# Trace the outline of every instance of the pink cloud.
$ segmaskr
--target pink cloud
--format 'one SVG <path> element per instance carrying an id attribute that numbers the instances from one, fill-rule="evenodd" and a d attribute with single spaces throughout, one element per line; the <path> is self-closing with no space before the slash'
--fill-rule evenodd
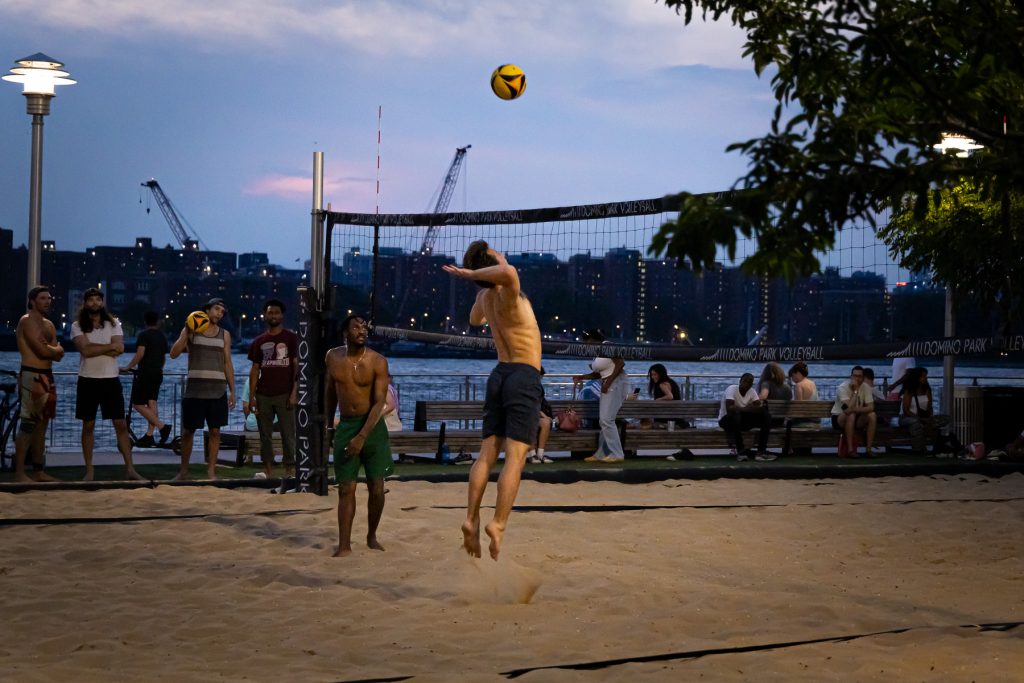
<path id="1" fill-rule="evenodd" d="M 259 177 L 252 180 L 242 188 L 243 194 L 251 196 L 267 196 L 293 200 L 310 201 L 312 194 L 312 176 L 285 175 L 273 174 Z M 360 178 L 324 178 L 324 189 L 325 197 L 352 195 L 360 196 L 365 195 L 365 186 L 373 181 Z"/>

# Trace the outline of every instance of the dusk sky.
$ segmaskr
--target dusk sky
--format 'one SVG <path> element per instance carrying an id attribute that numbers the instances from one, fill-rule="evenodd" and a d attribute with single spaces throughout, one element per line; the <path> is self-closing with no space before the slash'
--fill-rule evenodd
<path id="1" fill-rule="evenodd" d="M 152 236 L 156 245 L 174 242 L 172 232 L 139 183 L 154 177 L 210 249 L 268 252 L 272 262 L 289 265 L 308 256 L 313 151 L 325 152 L 326 201 L 336 210 L 374 212 L 378 105 L 383 107 L 381 212 L 427 211 L 457 146 L 473 145 L 449 210 L 497 210 L 641 199 L 684 190 L 698 192 L 727 189 L 746 166 L 726 145 L 764 133 L 774 103 L 767 78 L 758 79 L 740 53 L 744 35 L 729 25 L 697 22 L 688 28 L 674 12 L 649 0 L 591 0 L 587 2 L 413 0 L 311 2 L 298 0 L 105 2 L 61 0 L 36 5 L 0 0 L 0 65 L 6 74 L 16 60 L 40 51 L 64 63 L 78 84 L 59 88 L 45 126 L 43 239 L 72 250 L 102 244 L 129 245 L 135 236 Z M 18 84 L 0 82 L 0 226 L 14 230 L 16 245 L 27 241 L 31 125 Z M 493 96 L 488 84 L 492 69 L 508 61 L 524 69 L 529 83 L 522 98 L 508 103 Z"/>

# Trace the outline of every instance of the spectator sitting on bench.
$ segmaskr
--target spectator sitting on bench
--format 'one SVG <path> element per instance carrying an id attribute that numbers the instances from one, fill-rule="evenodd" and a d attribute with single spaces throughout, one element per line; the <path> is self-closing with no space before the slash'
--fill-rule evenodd
<path id="1" fill-rule="evenodd" d="M 872 449 L 876 428 L 876 417 L 873 398 L 870 388 L 865 382 L 864 367 L 857 365 L 852 368 L 850 378 L 839 385 L 834 405 L 831 411 L 833 429 L 842 433 L 845 440 L 845 447 L 840 449 L 840 456 L 857 457 L 855 443 L 855 433 L 862 430 L 865 434 L 865 455 L 870 458 L 875 456 Z"/>
<path id="2" fill-rule="evenodd" d="M 528 454 L 527 461 L 532 464 L 546 464 L 555 462 L 545 454 L 545 448 L 552 428 L 553 418 L 553 411 L 549 403 L 543 393 L 543 383 L 541 387 L 542 393 L 538 426 L 538 431 L 535 443 L 535 447 L 530 449 Z M 546 373 L 545 369 L 541 366 L 540 372 L 542 378 Z"/>
<path id="3" fill-rule="evenodd" d="M 648 394 L 654 401 L 676 401 L 681 400 L 681 394 L 679 386 L 669 375 L 665 365 L 658 363 L 650 367 L 648 373 Z M 656 419 L 653 424 L 659 428 L 668 428 L 670 420 L 662 419 Z M 684 423 L 680 426 L 690 426 Z"/>
<path id="4" fill-rule="evenodd" d="M 754 379 L 752 374 L 744 373 L 737 384 L 730 385 L 725 391 L 720 404 L 719 425 L 728 434 L 733 445 L 730 452 L 739 461 L 746 461 L 748 456 L 744 448 L 742 431 L 759 428 L 758 447 L 755 459 L 759 461 L 774 461 L 777 456 L 767 453 L 767 444 L 771 426 L 771 418 L 766 405 L 764 405 L 753 388 Z"/>
<path id="5" fill-rule="evenodd" d="M 385 408 L 382 418 L 389 433 L 403 431 L 403 426 L 400 416 L 400 404 L 397 390 L 393 382 L 393 378 L 389 373 L 388 380 L 388 384 Z"/>
<path id="6" fill-rule="evenodd" d="M 865 384 L 868 385 L 873 397 L 875 401 L 882 401 L 886 399 L 881 388 L 875 385 L 875 375 L 872 368 L 864 368 Z"/>
<path id="7" fill-rule="evenodd" d="M 787 401 L 792 400 L 793 395 L 790 387 L 786 385 L 784 372 L 781 366 L 774 362 L 768 362 L 762 372 L 757 387 L 758 395 L 761 401 L 776 400 L 782 400 Z M 785 418 L 772 418 L 772 427 L 780 427 L 785 425 Z"/>
<path id="8" fill-rule="evenodd" d="M 799 361 L 790 368 L 788 374 L 792 387 L 792 399 L 796 401 L 819 401 L 818 391 L 815 382 L 809 378 L 808 366 L 803 361 Z M 817 429 L 821 424 L 820 420 L 812 418 L 790 418 L 785 420 L 786 433 L 782 455 L 787 457 L 791 452 L 792 429 L 801 429 Z M 811 448 L 798 449 L 801 453 L 811 455 Z"/>
<path id="9" fill-rule="evenodd" d="M 803 361 L 799 361 L 792 366 L 789 371 L 789 377 L 792 384 L 793 395 L 793 399 L 799 401 L 818 401 L 818 391 L 815 382 L 809 378 L 809 373 L 808 366 Z"/>
<path id="10" fill-rule="evenodd" d="M 962 446 L 950 430 L 951 417 L 941 414 L 935 414 L 932 390 L 927 380 L 927 369 L 923 367 L 915 367 L 907 370 L 903 383 L 901 414 L 898 425 L 909 430 L 914 451 L 926 454 L 928 436 L 932 437 L 933 445 L 933 454 L 948 452 L 958 455 L 964 450 Z"/>
<path id="11" fill-rule="evenodd" d="M 762 401 L 771 400 L 792 400 L 793 396 L 792 390 L 785 384 L 785 375 L 781 366 L 774 362 L 770 362 L 764 367 L 758 383 L 758 393 L 759 397 Z"/>

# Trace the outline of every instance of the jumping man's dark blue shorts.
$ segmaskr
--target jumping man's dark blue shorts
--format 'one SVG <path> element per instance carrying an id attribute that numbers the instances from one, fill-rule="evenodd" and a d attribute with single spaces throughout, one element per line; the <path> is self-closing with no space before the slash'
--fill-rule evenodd
<path id="1" fill-rule="evenodd" d="M 483 438 L 498 436 L 529 444 L 535 440 L 538 425 L 541 402 L 543 395 L 540 371 L 531 365 L 520 363 L 499 363 L 488 377 L 483 413 Z"/>

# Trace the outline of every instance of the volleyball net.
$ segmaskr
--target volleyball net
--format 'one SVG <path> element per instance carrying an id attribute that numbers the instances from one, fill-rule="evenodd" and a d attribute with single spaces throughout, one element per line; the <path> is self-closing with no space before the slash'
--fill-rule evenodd
<path id="1" fill-rule="evenodd" d="M 518 271 L 523 292 L 530 298 L 541 330 L 545 353 L 583 357 L 614 352 L 626 358 L 661 360 L 815 360 L 916 355 L 956 355 L 1018 349 L 1016 341 L 980 335 L 953 340 L 941 340 L 942 296 L 925 278 L 894 263 L 870 222 L 852 222 L 837 234 L 835 248 L 818 255 L 823 272 L 792 283 L 748 275 L 738 266 L 758 249 L 756 239 L 739 239 L 734 256 L 721 252 L 719 266 L 699 274 L 680 268 L 675 260 L 647 253 L 655 232 L 678 215 L 679 197 L 548 208 L 435 214 L 377 214 L 326 212 L 328 277 L 337 290 L 335 313 L 340 317 L 352 312 L 369 316 L 380 339 L 480 350 L 491 347 L 489 337 L 468 325 L 468 314 L 478 290 L 474 284 L 443 273 L 444 264 L 459 264 L 469 243 L 480 238 L 502 253 Z M 613 343 L 599 348 L 578 342 L 582 331 L 599 327 Z M 924 327 L 920 323 L 922 300 L 933 314 Z M 889 216 L 880 213 L 875 223 L 884 226 Z M 900 307 L 912 308 L 918 315 L 906 316 Z"/>

